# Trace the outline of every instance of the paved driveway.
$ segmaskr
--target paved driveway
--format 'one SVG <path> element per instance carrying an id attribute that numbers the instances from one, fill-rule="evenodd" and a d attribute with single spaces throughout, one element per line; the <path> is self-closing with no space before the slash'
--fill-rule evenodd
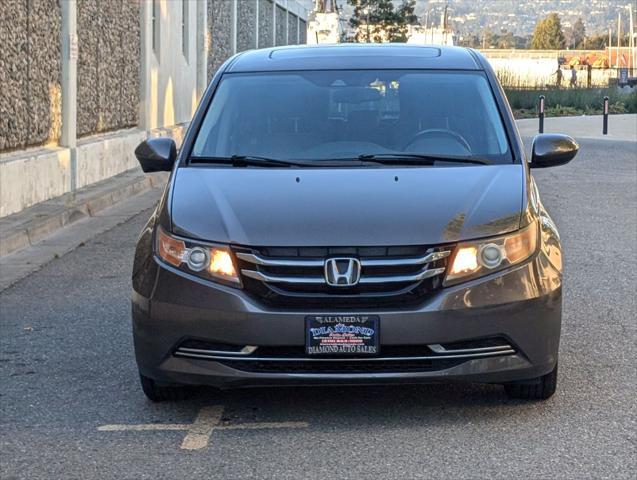
<path id="1" fill-rule="evenodd" d="M 546 403 L 509 401 L 499 386 L 458 385 L 240 390 L 217 394 L 206 390 L 187 402 L 151 405 L 138 387 L 129 322 L 129 279 L 135 238 L 149 213 L 141 214 L 90 241 L 1 293 L 0 380 L 0 478 L 15 478 L 407 478 L 634 478 L 636 462 L 636 296 L 637 202 L 636 143 L 583 140 L 581 155 L 569 166 L 536 172 L 543 198 L 560 227 L 566 249 L 565 309 L 558 393 Z"/>

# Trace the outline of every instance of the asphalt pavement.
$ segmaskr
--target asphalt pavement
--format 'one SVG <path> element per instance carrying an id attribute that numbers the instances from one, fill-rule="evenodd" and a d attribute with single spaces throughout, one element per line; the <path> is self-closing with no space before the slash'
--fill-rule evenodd
<path id="1" fill-rule="evenodd" d="M 637 301 L 637 142 L 581 140 L 581 154 L 568 166 L 534 172 L 544 201 L 559 226 L 565 250 L 565 295 L 558 392 L 547 402 L 508 401 L 499 385 L 440 385 L 380 387 L 255 389 L 220 392 L 204 390 L 184 402 L 153 404 L 145 399 L 138 384 L 130 327 L 130 276 L 135 238 L 150 213 L 150 209 L 102 233 L 0 293 L 0 479 L 221 478 L 381 478 L 473 479 L 492 478 L 635 478 L 636 467 Z"/>

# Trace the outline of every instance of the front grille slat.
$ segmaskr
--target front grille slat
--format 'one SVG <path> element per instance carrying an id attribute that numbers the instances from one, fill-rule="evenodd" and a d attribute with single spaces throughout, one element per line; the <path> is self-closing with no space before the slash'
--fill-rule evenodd
<path id="1" fill-rule="evenodd" d="M 283 307 L 302 307 L 346 308 L 388 306 L 400 306 L 421 301 L 429 294 L 441 287 L 443 277 L 453 245 L 435 247 L 418 246 L 408 247 L 290 247 L 236 248 L 234 252 L 246 291 L 272 306 Z M 353 257 L 360 262 L 360 277 L 356 285 L 329 285 L 325 277 L 326 273 L 325 264 L 328 259 Z"/>
<path id="2" fill-rule="evenodd" d="M 257 265 L 301 268 L 312 267 L 316 267 L 320 268 L 323 267 L 323 260 L 317 259 L 316 260 L 310 259 L 286 259 L 266 258 L 252 253 L 238 252 L 236 254 L 238 258 L 247 262 Z"/>
<path id="3" fill-rule="evenodd" d="M 314 276 L 313 277 L 307 276 L 287 276 L 271 275 L 257 271 L 242 269 L 241 271 L 243 275 L 247 276 L 256 280 L 268 283 L 280 283 L 303 284 L 324 284 L 325 282 L 324 277 Z"/>
<path id="4" fill-rule="evenodd" d="M 281 283 L 304 284 L 326 284 L 324 276 L 283 276 L 266 274 L 259 271 L 250 270 L 242 268 L 241 273 L 249 277 L 267 283 Z M 363 276 L 358 283 L 363 284 L 395 283 L 400 282 L 416 282 L 442 273 L 446 270 L 443 268 L 435 269 L 424 269 L 417 273 L 412 275 L 387 275 Z"/>

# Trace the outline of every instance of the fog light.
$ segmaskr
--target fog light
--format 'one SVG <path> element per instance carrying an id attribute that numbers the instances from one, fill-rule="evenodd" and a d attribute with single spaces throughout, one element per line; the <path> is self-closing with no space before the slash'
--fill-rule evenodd
<path id="1" fill-rule="evenodd" d="M 492 243 L 490 243 L 481 247 L 480 256 L 480 261 L 482 265 L 490 269 L 494 268 L 500 265 L 503 259 L 502 249 L 499 246 Z"/>
<path id="2" fill-rule="evenodd" d="M 189 268 L 194 271 L 200 271 L 204 269 L 208 265 L 209 261 L 209 255 L 207 251 L 200 247 L 196 247 L 191 249 L 187 259 L 187 263 Z"/>

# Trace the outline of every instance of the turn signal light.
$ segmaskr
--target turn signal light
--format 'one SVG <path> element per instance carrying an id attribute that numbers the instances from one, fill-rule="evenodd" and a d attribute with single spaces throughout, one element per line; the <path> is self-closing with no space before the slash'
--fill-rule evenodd
<path id="1" fill-rule="evenodd" d="M 165 233 L 161 227 L 158 227 L 156 240 L 157 244 L 157 253 L 163 260 L 172 265 L 178 267 L 181 265 L 186 249 L 185 243 L 172 237 Z"/>

